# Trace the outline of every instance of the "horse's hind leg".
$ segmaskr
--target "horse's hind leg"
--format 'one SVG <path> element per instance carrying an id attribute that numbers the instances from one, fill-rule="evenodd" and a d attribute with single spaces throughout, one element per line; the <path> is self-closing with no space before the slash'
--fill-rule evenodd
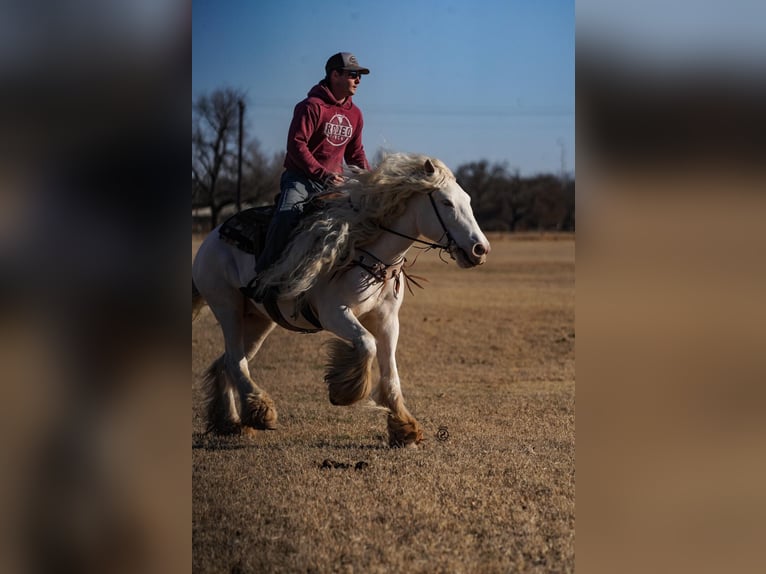
<path id="1" fill-rule="evenodd" d="M 250 377 L 248 372 L 249 385 L 238 385 L 242 407 L 242 423 L 259 429 L 276 429 L 277 412 L 273 402 L 267 394 L 256 386 Z M 276 325 L 273 321 L 259 314 L 249 314 L 245 316 L 243 336 L 246 355 L 245 368 L 257 353 L 268 336 Z"/>
<path id="2" fill-rule="evenodd" d="M 250 320 L 245 314 L 245 301 L 241 294 L 232 292 L 229 297 L 220 297 L 218 301 L 207 300 L 220 325 L 224 337 L 225 349 L 220 368 L 229 384 L 225 392 L 230 393 L 232 384 L 237 389 L 240 400 L 240 414 L 238 423 L 243 426 L 259 429 L 275 429 L 277 416 L 273 402 L 267 394 L 256 386 L 250 376 L 248 364 L 248 354 L 254 354 L 273 327 L 269 320 Z M 230 399 L 224 395 L 221 399 L 221 404 L 226 404 Z M 246 338 L 248 350 L 246 354 Z"/>
<path id="3" fill-rule="evenodd" d="M 214 361 L 206 371 L 203 378 L 203 389 L 205 394 L 206 416 L 206 431 L 222 435 L 237 434 L 241 433 L 241 424 L 236 405 L 232 388 L 226 376 L 224 363 L 225 355 L 222 355 Z"/>

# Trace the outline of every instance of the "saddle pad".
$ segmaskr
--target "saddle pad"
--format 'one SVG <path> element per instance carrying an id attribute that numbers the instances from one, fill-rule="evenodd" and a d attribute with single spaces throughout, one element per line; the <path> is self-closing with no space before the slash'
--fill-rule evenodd
<path id="1" fill-rule="evenodd" d="M 250 208 L 233 215 L 222 224 L 219 230 L 219 236 L 225 241 L 248 253 L 256 255 L 260 254 L 264 247 L 269 224 L 274 212 L 274 206 L 263 206 Z"/>

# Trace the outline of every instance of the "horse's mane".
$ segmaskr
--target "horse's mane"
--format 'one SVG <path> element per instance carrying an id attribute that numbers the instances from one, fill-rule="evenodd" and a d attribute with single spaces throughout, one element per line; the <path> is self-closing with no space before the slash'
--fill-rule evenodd
<path id="1" fill-rule="evenodd" d="M 352 169 L 345 183 L 332 189 L 339 192 L 337 199 L 326 199 L 323 207 L 303 220 L 282 258 L 269 268 L 258 281 L 259 291 L 268 286 L 280 286 L 280 292 L 287 297 L 296 297 L 308 291 L 322 275 L 348 264 L 353 256 L 355 247 L 371 243 L 382 233 L 381 226 L 385 226 L 404 213 L 409 198 L 418 193 L 426 193 L 441 186 L 455 175 L 440 160 L 417 154 L 394 153 L 385 156 L 376 168 L 370 171 Z M 434 168 L 433 173 L 425 167 L 428 159 Z"/>

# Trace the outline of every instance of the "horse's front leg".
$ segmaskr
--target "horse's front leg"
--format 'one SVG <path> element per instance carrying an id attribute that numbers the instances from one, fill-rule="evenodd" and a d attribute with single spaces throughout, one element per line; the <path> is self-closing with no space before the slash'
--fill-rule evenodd
<path id="1" fill-rule="evenodd" d="M 347 306 L 343 305 L 332 309 L 327 309 L 322 313 L 321 320 L 324 327 L 345 341 L 333 340 L 329 342 L 329 358 L 325 374 L 325 381 L 328 386 L 330 402 L 335 405 L 350 405 L 368 396 L 372 385 L 372 367 L 376 351 L 375 337 L 362 325 Z"/>
<path id="2" fill-rule="evenodd" d="M 380 372 L 380 380 L 373 394 L 374 401 L 388 410 L 388 425 L 389 443 L 390 447 L 415 446 L 423 440 L 422 428 L 406 407 L 401 391 L 400 382 L 395 356 L 399 333 L 398 307 L 386 313 L 372 315 L 365 321 L 365 325 L 375 334 L 377 346 L 377 356 Z"/>

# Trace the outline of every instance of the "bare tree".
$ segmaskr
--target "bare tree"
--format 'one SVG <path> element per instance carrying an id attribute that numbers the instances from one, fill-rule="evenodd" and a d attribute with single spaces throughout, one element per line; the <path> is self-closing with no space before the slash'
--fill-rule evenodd
<path id="1" fill-rule="evenodd" d="M 458 182 L 472 196 L 474 213 L 481 226 L 487 230 L 508 231 L 535 230 L 549 229 L 573 231 L 575 226 L 575 187 L 573 179 L 562 180 L 553 174 L 540 174 L 525 178 L 521 177 L 518 168 L 509 173 L 505 163 L 491 164 L 485 160 L 460 165 L 455 173 Z"/>
<path id="2" fill-rule="evenodd" d="M 531 201 L 528 215 L 524 222 L 526 229 L 533 230 L 562 230 L 567 217 L 567 208 L 562 184 L 559 176 L 549 173 L 536 175 L 525 180 L 524 185 Z"/>
<path id="3" fill-rule="evenodd" d="M 510 174 L 505 163 L 496 163 L 492 165 L 486 160 L 460 165 L 455 174 L 462 187 L 471 195 L 477 220 L 488 230 L 496 230 L 513 231 L 528 209 L 526 203 L 518 170 Z"/>
<path id="4" fill-rule="evenodd" d="M 284 153 L 275 153 L 271 158 L 262 153 L 258 142 L 254 140 L 249 143 L 245 152 L 243 182 L 243 199 L 253 205 L 273 204 L 280 191 L 280 179 L 283 169 Z"/>
<path id="5" fill-rule="evenodd" d="M 575 231 L 575 210 L 576 206 L 575 195 L 575 181 L 568 173 L 563 188 L 563 195 L 564 211 L 563 216 L 560 222 L 560 229 L 567 231 Z"/>
<path id="6" fill-rule="evenodd" d="M 217 225 L 221 208 L 236 201 L 236 142 L 239 125 L 239 104 L 245 97 L 242 91 L 231 88 L 223 88 L 214 90 L 210 95 L 202 94 L 193 105 L 192 130 L 192 205 L 196 207 L 209 207 L 211 214 L 211 229 Z"/>

